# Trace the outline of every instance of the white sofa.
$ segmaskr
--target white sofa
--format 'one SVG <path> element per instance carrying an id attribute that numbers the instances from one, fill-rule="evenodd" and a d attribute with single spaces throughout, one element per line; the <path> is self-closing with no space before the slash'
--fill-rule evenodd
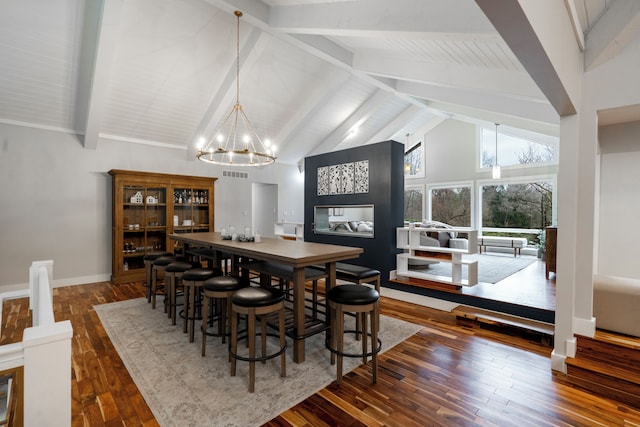
<path id="1" fill-rule="evenodd" d="M 484 247 L 486 253 L 486 247 L 491 247 L 512 248 L 514 252 L 514 257 L 521 254 L 521 249 L 527 245 L 527 239 L 525 238 L 510 237 L 494 236 L 482 236 L 478 238 L 478 242 L 479 252 L 482 253 Z"/>
<path id="2" fill-rule="evenodd" d="M 638 279 L 604 275 L 594 275 L 593 288 L 594 288 L 593 301 L 593 314 L 596 319 L 596 326 L 599 328 L 624 334 L 640 337 L 640 280 Z"/>

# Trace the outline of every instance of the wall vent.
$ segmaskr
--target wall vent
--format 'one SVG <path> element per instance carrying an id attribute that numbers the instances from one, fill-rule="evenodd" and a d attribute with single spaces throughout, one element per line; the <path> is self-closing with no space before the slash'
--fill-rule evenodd
<path id="1" fill-rule="evenodd" d="M 244 179 L 248 178 L 248 173 L 246 172 L 241 172 L 233 171 L 223 170 L 223 176 L 225 177 L 238 178 L 244 178 Z"/>

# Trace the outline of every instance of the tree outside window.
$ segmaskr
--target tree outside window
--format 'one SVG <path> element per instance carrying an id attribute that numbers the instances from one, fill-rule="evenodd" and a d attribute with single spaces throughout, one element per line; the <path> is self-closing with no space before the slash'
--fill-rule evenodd
<path id="1" fill-rule="evenodd" d="M 430 190 L 431 215 L 431 220 L 443 222 L 452 226 L 463 227 L 471 227 L 471 187 L 467 186 L 459 186 L 461 187 L 439 188 L 434 188 Z"/>
<path id="2" fill-rule="evenodd" d="M 423 218 L 423 191 L 422 187 L 406 187 L 404 194 L 404 220 L 411 222 L 421 222 Z"/>
<path id="3" fill-rule="evenodd" d="M 551 181 L 538 181 L 521 184 L 508 184 L 486 185 L 482 186 L 482 227 L 499 228 L 543 229 L 552 223 L 552 200 L 553 190 Z"/>
<path id="4" fill-rule="evenodd" d="M 423 175 L 423 151 L 422 142 L 419 142 L 411 148 L 405 152 L 404 160 L 405 172 L 405 177 L 414 177 Z"/>
<path id="5" fill-rule="evenodd" d="M 509 166 L 526 164 L 545 163 L 553 162 L 555 157 L 555 149 L 549 140 L 541 142 L 514 136 L 498 131 L 497 152 L 499 166 Z M 489 168 L 496 164 L 496 131 L 491 129 L 481 128 L 480 168 Z M 547 145 L 543 142 L 549 142 Z"/>

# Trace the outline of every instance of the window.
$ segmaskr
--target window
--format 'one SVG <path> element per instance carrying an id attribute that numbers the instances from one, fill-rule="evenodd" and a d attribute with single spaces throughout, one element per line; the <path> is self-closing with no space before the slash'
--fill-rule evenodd
<path id="1" fill-rule="evenodd" d="M 450 225 L 460 227 L 471 227 L 472 222 L 471 209 L 471 184 L 464 184 L 464 185 L 435 188 L 431 188 L 429 192 L 430 214 L 430 220 L 443 222 Z"/>
<path id="2" fill-rule="evenodd" d="M 527 182 L 516 183 L 485 184 L 480 187 L 482 202 L 482 228 L 505 229 L 543 229 L 553 223 L 553 183 L 551 179 L 538 179 Z M 495 232 L 500 230 L 489 230 Z"/>
<path id="3" fill-rule="evenodd" d="M 518 165 L 533 164 L 547 164 L 556 162 L 556 156 L 557 138 L 537 134 L 529 133 L 523 134 L 526 136 L 516 136 L 515 133 L 511 133 L 509 128 L 503 132 L 502 126 L 498 128 L 497 154 L 498 156 L 498 163 L 501 167 Z M 496 164 L 496 129 L 480 128 L 479 137 L 480 154 L 479 158 L 480 168 L 483 169 L 489 168 Z"/>
<path id="4" fill-rule="evenodd" d="M 406 177 L 416 177 L 424 175 L 423 166 L 423 151 L 422 142 L 419 142 L 411 148 L 405 152 L 404 161 L 405 169 L 404 173 Z"/>
<path id="5" fill-rule="evenodd" d="M 418 187 L 406 187 L 404 194 L 404 220 L 411 222 L 420 222 L 424 219 L 423 212 L 423 190 L 422 185 Z"/>

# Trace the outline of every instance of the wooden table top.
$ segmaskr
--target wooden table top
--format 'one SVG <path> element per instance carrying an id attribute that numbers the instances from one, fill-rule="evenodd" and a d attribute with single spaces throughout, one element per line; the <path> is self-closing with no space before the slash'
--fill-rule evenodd
<path id="1" fill-rule="evenodd" d="M 276 261 L 296 267 L 301 267 L 356 258 L 363 252 L 362 248 L 319 243 L 269 238 L 262 237 L 261 242 L 244 242 L 228 240 L 223 240 L 220 232 L 208 232 L 204 233 L 181 233 L 169 235 L 170 239 L 189 244 L 210 247 L 222 251 L 258 259 Z"/>

